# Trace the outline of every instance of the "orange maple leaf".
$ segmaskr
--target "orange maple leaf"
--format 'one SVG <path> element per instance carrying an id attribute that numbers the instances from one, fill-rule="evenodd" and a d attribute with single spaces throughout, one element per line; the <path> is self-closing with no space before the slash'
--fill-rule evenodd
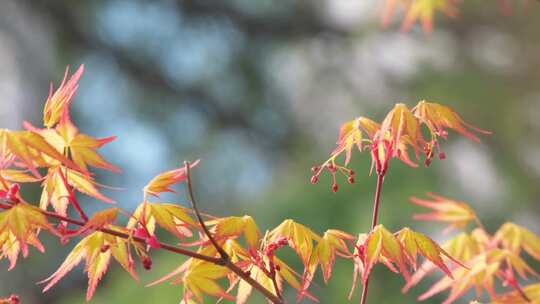
<path id="1" fill-rule="evenodd" d="M 507 269 L 516 270 L 522 279 L 526 279 L 528 274 L 538 275 L 523 259 L 509 251 L 495 248 L 486 251 L 476 256 L 467 263 L 470 265 L 470 270 L 463 268 L 457 268 L 451 272 L 454 279 L 445 277 L 440 280 L 418 298 L 420 300 L 424 300 L 445 290 L 450 289 L 450 294 L 443 303 L 450 304 L 467 292 L 470 288 L 475 287 L 477 291 L 486 290 L 493 299 L 495 296 L 494 282 L 497 277 L 501 277 L 502 270 Z"/>
<path id="2" fill-rule="evenodd" d="M 76 245 L 55 273 L 39 283 L 47 283 L 43 290 L 44 293 L 56 284 L 69 272 L 84 259 L 85 263 L 84 271 L 88 276 L 88 287 L 86 296 L 86 300 L 90 300 L 94 293 L 98 283 L 107 271 L 112 256 L 133 278 L 137 279 L 128 245 L 125 239 L 97 231 L 90 234 L 84 238 Z M 123 232 L 122 228 L 110 225 L 106 228 L 117 230 Z"/>
<path id="3" fill-rule="evenodd" d="M 435 221 L 444 222 L 449 224 L 447 231 L 457 228 L 463 228 L 471 221 L 477 221 L 477 217 L 475 213 L 466 203 L 454 200 L 432 193 L 427 193 L 428 196 L 432 198 L 432 200 L 421 199 L 416 197 L 410 197 L 411 202 L 417 205 L 432 209 L 434 211 L 429 213 L 415 214 L 414 219 L 418 220 Z"/>
<path id="4" fill-rule="evenodd" d="M 78 87 L 78 82 L 84 70 L 84 65 L 81 65 L 73 75 L 68 79 L 69 66 L 66 69 L 64 77 L 58 89 L 53 94 L 53 87 L 51 82 L 49 95 L 45 103 L 43 120 L 45 127 L 50 128 L 54 127 L 61 117 L 61 116 L 66 114 L 73 97 Z"/>
<path id="5" fill-rule="evenodd" d="M 143 190 L 145 194 L 150 194 L 157 197 L 160 193 L 165 192 L 175 192 L 170 188 L 173 184 L 185 181 L 187 178 L 186 171 L 184 165 L 182 167 L 172 170 L 161 173 L 155 177 L 145 186 Z M 190 168 L 192 168 L 198 164 L 199 160 L 190 163 Z"/>
<path id="6" fill-rule="evenodd" d="M 24 166 L 30 170 L 36 177 L 41 178 L 40 174 L 37 170 L 38 167 L 48 167 L 53 165 L 62 164 L 74 170 L 80 170 L 80 168 L 72 161 L 61 153 L 45 140 L 40 134 L 30 131 L 13 131 L 5 129 L 0 129 L 0 152 L 2 168 L 6 168 L 12 165 L 17 165 L 16 160 L 20 160 Z"/>

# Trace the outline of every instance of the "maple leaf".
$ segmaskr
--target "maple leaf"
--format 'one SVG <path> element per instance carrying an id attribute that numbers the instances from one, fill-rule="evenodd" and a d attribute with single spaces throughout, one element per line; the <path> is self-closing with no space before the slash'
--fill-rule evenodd
<path id="1" fill-rule="evenodd" d="M 395 263 L 399 269 L 399 271 L 404 277 L 407 282 L 410 277 L 410 275 L 406 267 L 407 260 L 407 256 L 403 246 L 395 236 L 382 225 L 377 225 L 368 235 L 363 246 L 361 257 L 363 263 L 364 269 L 362 273 L 362 282 L 365 284 L 374 265 L 383 257 L 392 263 Z"/>
<path id="2" fill-rule="evenodd" d="M 416 197 L 410 197 L 411 202 L 417 205 L 432 209 L 434 211 L 429 213 L 416 214 L 412 217 L 417 220 L 435 221 L 444 222 L 449 224 L 447 231 L 457 228 L 464 228 L 471 221 L 476 221 L 477 219 L 475 212 L 464 202 L 457 201 L 432 193 L 426 193 L 432 200 L 421 199 Z"/>
<path id="3" fill-rule="evenodd" d="M 226 276 L 230 271 L 228 268 L 207 262 L 199 262 L 197 263 L 191 263 L 182 280 L 184 284 L 185 292 L 191 293 L 200 301 L 202 301 L 204 295 L 208 295 L 216 297 L 222 297 L 231 300 L 235 298 L 225 292 L 225 291 L 215 280 Z"/>
<path id="4" fill-rule="evenodd" d="M 186 228 L 187 225 L 198 228 L 198 223 L 188 214 L 189 209 L 175 204 L 165 203 L 152 203 L 144 202 L 138 206 L 133 215 L 128 222 L 127 227 L 130 230 L 135 228 L 139 224 L 144 225 L 150 234 L 153 235 L 155 231 L 155 225 L 157 225 L 181 238 L 187 236 L 191 236 L 192 234 L 190 230 Z"/>
<path id="5" fill-rule="evenodd" d="M 508 250 L 502 250 L 497 248 L 493 248 L 476 256 L 467 263 L 470 265 L 470 270 L 463 268 L 457 268 L 452 271 L 453 281 L 450 277 L 445 277 L 440 280 L 418 298 L 420 300 L 424 300 L 445 290 L 450 289 L 449 297 L 442 304 L 450 304 L 467 292 L 470 288 L 475 287 L 478 292 L 484 289 L 493 297 L 495 297 L 494 283 L 497 276 L 501 276 L 502 269 L 508 269 L 515 270 L 520 275 L 522 279 L 526 279 L 528 274 L 539 275 L 522 259 Z"/>
<path id="6" fill-rule="evenodd" d="M 250 272 L 250 276 L 268 290 L 274 294 L 276 294 L 276 292 L 272 279 L 267 276 L 259 267 L 253 265 L 247 270 Z M 251 294 L 253 287 L 249 284 L 243 280 L 240 280 L 238 284 L 238 289 L 237 293 L 236 304 L 245 304 Z M 278 279 L 278 288 L 281 288 L 281 281 L 282 280 Z"/>
<path id="7" fill-rule="evenodd" d="M 58 89 L 53 94 L 53 88 L 51 83 L 49 95 L 45 103 L 43 120 L 44 124 L 47 128 L 52 128 L 68 110 L 69 106 L 78 87 L 78 82 L 84 70 L 84 65 L 81 65 L 73 75 L 68 79 L 69 66 L 66 69 L 64 77 Z"/>
<path id="8" fill-rule="evenodd" d="M 450 271 L 443 261 L 444 256 L 460 266 L 467 268 L 467 267 L 453 257 L 430 238 L 423 234 L 412 230 L 408 228 L 404 228 L 397 233 L 397 236 L 411 261 L 414 268 L 416 268 L 416 264 L 417 255 L 420 254 L 438 267 L 450 277 L 453 277 Z"/>
<path id="9" fill-rule="evenodd" d="M 350 241 L 355 240 L 353 236 L 345 232 L 338 230 L 330 229 L 325 232 L 316 246 L 310 259 L 310 271 L 312 274 L 319 263 L 322 270 L 324 282 L 327 283 L 331 276 L 336 253 L 345 256 L 350 256 L 352 255 L 349 250 L 345 241 Z"/>
<path id="10" fill-rule="evenodd" d="M 482 130 L 467 123 L 450 107 L 436 103 L 425 101 L 427 100 L 422 100 L 417 104 L 413 110 L 414 115 L 424 124 L 427 126 L 434 140 L 438 137 L 447 138 L 447 133 L 446 128 L 449 128 L 477 142 L 481 140 L 472 132 L 470 130 L 483 134 L 492 134 L 488 131 Z"/>
<path id="11" fill-rule="evenodd" d="M 503 247 L 518 255 L 522 249 L 537 260 L 540 260 L 540 237 L 526 228 L 511 222 L 504 223 L 495 234 L 494 239 L 494 243 L 501 243 Z"/>
<path id="12" fill-rule="evenodd" d="M 55 128 L 43 129 L 36 128 L 26 121 L 24 125 L 25 128 L 39 134 L 46 139 L 48 143 L 55 147 L 58 152 L 70 155 L 76 165 L 84 172 L 88 172 L 88 166 L 105 169 L 115 172 L 121 172 L 119 168 L 107 162 L 102 156 L 97 153 L 97 149 L 117 138 L 114 136 L 103 138 L 95 138 L 79 132 L 78 128 L 73 124 L 67 112 L 64 112 Z"/>
<path id="13" fill-rule="evenodd" d="M 39 134 L 31 131 L 13 131 L 5 129 L 0 129 L 0 148 L 2 151 L 2 162 L 13 163 L 12 155 L 16 156 L 36 177 L 40 178 L 41 176 L 36 167 L 48 167 L 60 163 L 74 170 L 80 170 L 80 168 L 72 161 L 66 157 L 51 145 Z"/>
<path id="14" fill-rule="evenodd" d="M 441 11 L 450 17 L 455 17 L 457 14 L 457 10 L 455 5 L 457 1 L 455 0 L 410 0 L 405 2 L 407 11 L 401 27 L 401 31 L 408 31 L 414 24 L 419 19 L 425 33 L 431 33 L 433 29 L 433 17 L 436 10 Z"/>
<path id="15" fill-rule="evenodd" d="M 116 208 L 110 208 L 103 210 L 95 212 L 92 216 L 79 231 L 79 234 L 89 230 L 97 230 L 103 228 L 108 225 L 112 224 L 116 221 L 118 213 L 121 209 L 114 207 Z"/>
<path id="16" fill-rule="evenodd" d="M 297 223 L 290 219 L 284 221 L 277 227 L 272 230 L 269 235 L 269 241 L 273 242 L 280 238 L 286 238 L 290 247 L 294 250 L 306 267 L 309 265 L 309 261 L 313 251 L 313 241 L 320 241 L 321 237 L 304 225 Z"/>
<path id="17" fill-rule="evenodd" d="M 42 193 L 40 201 L 40 207 L 45 210 L 46 210 L 49 205 L 52 205 L 55 211 L 62 215 L 66 215 L 71 195 L 70 194 L 70 190 L 66 188 L 66 183 L 78 191 L 82 193 L 107 203 L 113 203 L 113 200 L 100 193 L 96 186 L 96 184 L 92 177 L 70 169 L 60 166 L 50 167 L 46 177 L 42 184 Z"/>
<path id="18" fill-rule="evenodd" d="M 447 252 L 449 256 L 453 257 L 455 260 L 467 262 L 482 252 L 487 248 L 488 242 L 479 236 L 483 233 L 483 230 L 476 228 L 471 234 L 463 232 L 455 236 L 441 245 L 441 248 Z M 421 265 L 402 289 L 403 294 L 406 292 L 412 287 L 416 285 L 428 274 L 437 268 L 435 264 L 428 260 Z M 443 260 L 449 259 L 447 256 L 442 256 Z"/>
<path id="19" fill-rule="evenodd" d="M 28 245 L 31 245 L 43 253 L 45 249 L 37 237 L 39 229 L 44 229 L 56 234 L 54 230 L 48 222 L 46 217 L 41 212 L 38 208 L 23 202 L 13 205 L 10 209 L 0 212 L 0 259 L 6 257 L 10 260 L 10 269 L 14 268 L 20 251 L 25 258 L 28 254 Z"/>
<path id="20" fill-rule="evenodd" d="M 522 288 L 525 295 L 532 301 L 526 301 L 523 297 L 518 291 L 514 291 L 503 294 L 497 297 L 491 304 L 505 304 L 509 303 L 516 304 L 529 304 L 531 303 L 536 304 L 540 303 L 540 282 L 539 283 L 527 285 Z"/>
<path id="21" fill-rule="evenodd" d="M 41 179 L 35 177 L 27 173 L 26 174 L 26 170 L 8 169 L 0 169 L 0 177 L 5 180 L 12 182 L 19 183 L 31 183 L 40 181 Z"/>
<path id="22" fill-rule="evenodd" d="M 173 184 L 185 181 L 187 178 L 186 171 L 184 166 L 173 170 L 164 172 L 160 174 L 155 177 L 145 186 L 143 190 L 145 194 L 150 194 L 154 196 L 158 197 L 160 193 L 165 192 L 175 192 L 170 188 Z M 190 168 L 192 168 L 196 166 L 199 162 L 199 159 L 189 164 Z"/>
<path id="23" fill-rule="evenodd" d="M 128 241 L 122 238 L 111 235 L 98 231 L 96 231 L 83 238 L 72 250 L 61 265 L 56 272 L 46 279 L 40 282 L 48 284 L 44 287 L 43 292 L 47 291 L 56 284 L 69 272 L 84 259 L 85 263 L 84 271 L 88 276 L 88 287 L 86 297 L 87 301 L 91 299 L 99 282 L 107 271 L 112 256 L 133 278 L 137 278 L 127 243 Z M 124 231 L 119 227 L 109 225 L 107 228 L 120 231 Z"/>
<path id="24" fill-rule="evenodd" d="M 347 166 L 350 160 L 353 148 L 357 147 L 359 151 L 362 151 L 363 145 L 363 132 L 365 132 L 370 140 L 373 137 L 379 128 L 379 124 L 365 117 L 359 117 L 355 119 L 344 123 L 341 127 L 339 132 L 336 149 L 330 154 L 334 158 L 345 152 L 345 157 L 344 166 Z"/>
<path id="25" fill-rule="evenodd" d="M 401 103 L 397 103 L 391 111 L 387 115 L 381 124 L 380 131 L 375 137 L 376 142 L 385 140 L 389 140 L 392 146 L 393 156 L 398 156 L 399 146 L 400 143 L 406 143 L 411 145 L 418 155 L 418 149 L 417 142 L 422 140 L 418 121 L 405 104 Z M 406 140 L 403 140 L 405 136 Z"/>
<path id="26" fill-rule="evenodd" d="M 423 143 L 424 141 L 421 135 L 418 121 L 405 104 L 397 103 L 394 107 L 386 116 L 381 125 L 380 129 L 376 134 L 372 143 L 372 168 L 375 168 L 378 175 L 385 175 L 391 158 L 395 157 L 407 164 L 413 167 L 418 166 L 414 162 L 410 160 L 407 150 L 407 146 L 412 146 L 418 159 L 418 143 Z"/>
<path id="27" fill-rule="evenodd" d="M 223 218 L 218 219 L 216 224 L 214 228 L 215 230 L 216 238 L 222 238 L 226 239 L 232 237 L 236 237 L 243 234 L 247 243 L 250 248 L 257 248 L 261 235 L 256 223 L 252 217 L 246 215 L 242 217 L 238 217 L 234 216 Z"/>

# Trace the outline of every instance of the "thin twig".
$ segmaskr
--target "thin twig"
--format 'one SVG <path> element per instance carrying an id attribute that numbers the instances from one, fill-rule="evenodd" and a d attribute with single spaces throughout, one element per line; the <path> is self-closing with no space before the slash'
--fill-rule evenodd
<path id="1" fill-rule="evenodd" d="M 384 175 L 378 173 L 377 178 L 377 182 L 374 200 L 373 211 L 372 223 L 370 231 L 374 229 L 378 222 L 378 218 L 380 203 L 380 196 L 384 179 Z M 360 304 L 365 304 L 367 301 L 368 290 L 369 280 L 369 274 L 368 276 L 364 284 L 363 284 L 361 300 Z"/>
<path id="2" fill-rule="evenodd" d="M 283 301 L 279 295 L 279 290 L 276 289 L 277 296 L 265 287 L 255 280 L 247 273 L 231 261 L 228 254 L 225 251 L 217 242 L 211 234 L 202 217 L 196 203 L 193 192 L 192 182 L 189 162 L 185 161 L 184 165 L 187 179 L 186 184 L 189 198 L 192 208 L 194 211 L 201 227 L 206 235 L 221 257 L 221 263 L 232 271 L 264 295 L 270 301 L 275 304 L 282 304 Z"/>
<path id="3" fill-rule="evenodd" d="M 207 237 L 212 244 L 220 255 L 224 262 L 229 260 L 229 256 L 224 250 L 217 242 L 211 234 L 208 228 L 204 222 L 197 206 L 197 204 L 194 198 L 192 183 L 190 171 L 190 164 L 188 161 L 184 161 L 184 165 L 187 179 L 186 185 L 188 192 L 189 200 L 201 227 Z"/>
<path id="4" fill-rule="evenodd" d="M 63 174 L 61 166 L 60 168 L 59 166 L 58 171 L 66 189 L 67 189 L 69 195 L 68 199 L 73 205 L 75 209 L 79 214 L 84 221 L 86 222 L 88 221 L 88 217 L 83 210 L 78 202 L 78 201 L 71 187 L 68 182 L 67 177 L 68 168 L 66 168 L 66 174 Z"/>

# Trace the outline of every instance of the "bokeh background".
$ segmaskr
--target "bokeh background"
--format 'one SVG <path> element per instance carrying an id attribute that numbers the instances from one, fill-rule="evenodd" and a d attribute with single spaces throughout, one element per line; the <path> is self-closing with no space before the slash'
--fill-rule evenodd
<path id="1" fill-rule="evenodd" d="M 369 176 L 369 155 L 356 153 L 352 162 L 358 178 L 353 187 L 342 180 L 339 193 L 331 193 L 327 176 L 316 185 L 309 184 L 310 166 L 324 160 L 333 147 L 340 123 L 360 115 L 380 120 L 396 101 L 413 105 L 422 98 L 450 104 L 470 122 L 495 133 L 478 144 L 454 135 L 443 146 L 448 158 L 414 170 L 395 161 L 386 179 L 382 200 L 381 221 L 392 230 L 408 225 L 442 240 L 448 237 L 437 224 L 412 222 L 411 215 L 419 209 L 409 204 L 407 197 L 431 191 L 471 203 L 491 232 L 509 219 L 540 233 L 540 3 L 533 1 L 509 1 L 511 10 L 502 12 L 496 1 L 465 1 L 456 20 L 437 14 L 434 33 L 427 35 L 416 26 L 407 34 L 399 33 L 399 18 L 386 30 L 379 25 L 382 0 L 313 0 L 309 1 L 231 0 L 209 1 L 165 0 L 61 1 L 1 0 L 0 5 L 0 126 L 19 129 L 24 119 L 39 124 L 50 81 L 58 84 L 68 64 L 74 68 L 84 63 L 86 68 L 72 110 L 75 120 L 85 132 L 95 136 L 118 135 L 118 139 L 102 151 L 108 160 L 124 169 L 121 175 L 98 172 L 100 182 L 126 190 L 105 192 L 129 211 L 142 201 L 142 188 L 155 173 L 179 166 L 182 160 L 203 159 L 195 174 L 195 188 L 204 211 L 218 215 L 253 215 L 262 229 L 274 227 L 288 217 L 321 232 L 330 227 L 356 233 L 369 230 L 374 178 Z M 3 260 L 0 265 L 0 295 L 20 294 L 24 303 L 83 303 L 86 280 L 80 267 L 45 295 L 35 283 L 56 270 L 70 248 L 50 239 L 45 255 L 34 252 L 9 273 Z M 137 283 L 115 265 L 100 284 L 92 303 L 178 303 L 183 288 L 166 284 L 144 289 L 144 285 L 181 263 L 182 258 L 166 253 L 154 258 L 154 268 Z M 374 303 L 410 303 L 437 278 L 432 277 L 406 295 L 399 293 L 404 280 L 377 266 L 370 285 L 370 297 Z M 346 303 L 353 270 L 349 262 L 338 260 L 332 281 L 326 286 L 319 280 L 313 291 L 323 303 Z M 84 207 L 91 211 L 103 208 L 103 204 L 84 197 Z M 182 190 L 166 199 L 185 202 Z M 249 303 L 265 303 L 257 294 Z M 286 295 L 293 303 L 294 291 L 286 290 Z M 444 295 L 425 303 L 441 303 Z M 29 191 L 26 196 L 37 199 L 38 193 Z M 359 299 L 359 289 L 351 303 Z"/>

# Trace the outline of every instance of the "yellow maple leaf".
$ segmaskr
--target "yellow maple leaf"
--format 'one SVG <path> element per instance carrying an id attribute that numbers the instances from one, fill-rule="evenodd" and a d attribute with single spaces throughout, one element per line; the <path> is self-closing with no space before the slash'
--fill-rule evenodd
<path id="1" fill-rule="evenodd" d="M 216 297 L 222 297 L 230 300 L 234 298 L 225 292 L 225 291 L 215 280 L 225 277 L 230 271 L 228 268 L 210 263 L 205 262 L 203 263 L 194 263 L 186 272 L 183 278 L 184 288 L 193 294 L 198 300 L 202 301 L 203 295 L 208 295 Z"/>
<path id="2" fill-rule="evenodd" d="M 382 225 L 377 225 L 368 235 L 363 246 L 363 254 L 361 257 L 363 261 L 364 269 L 362 275 L 362 282 L 366 282 L 373 267 L 383 257 L 392 263 L 395 263 L 398 268 L 400 273 L 404 276 L 405 280 L 408 281 L 410 277 L 409 271 L 407 269 L 406 265 L 407 261 L 407 257 L 403 246 L 395 236 Z"/>
<path id="3" fill-rule="evenodd" d="M 235 237 L 243 234 L 247 243 L 250 248 L 257 248 L 261 235 L 256 223 L 252 217 L 246 215 L 242 217 L 232 216 L 218 219 L 214 228 L 216 236 L 219 239 L 223 238 L 226 239 L 231 237 Z"/>
<path id="4" fill-rule="evenodd" d="M 269 235 L 269 241 L 273 242 L 283 237 L 287 239 L 289 246 L 294 249 L 294 250 L 300 258 L 306 268 L 309 264 L 309 261 L 313 251 L 313 242 L 315 241 L 320 242 L 321 237 L 304 225 L 297 223 L 290 219 L 284 221 L 277 227 L 272 230 Z"/>
<path id="5" fill-rule="evenodd" d="M 23 202 L 20 203 L 13 205 L 10 209 L 0 212 L 0 259 L 6 257 L 10 260 L 10 270 L 16 265 L 17 258 L 20 252 L 25 258 L 28 254 L 28 245 L 30 244 L 43 253 L 44 248 L 37 236 L 39 229 L 45 229 L 55 234 L 56 233 L 48 222 L 46 217 L 41 212 L 38 208 Z"/>
<path id="6" fill-rule="evenodd" d="M 56 284 L 69 272 L 83 260 L 85 261 L 85 266 L 84 271 L 88 276 L 88 287 L 86 297 L 87 301 L 91 299 L 94 293 L 98 283 L 107 271 L 112 256 L 133 278 L 137 278 L 127 243 L 125 239 L 101 232 L 96 231 L 83 238 L 73 249 L 66 258 L 56 272 L 46 279 L 40 282 L 48 284 L 44 287 L 43 292 L 47 291 Z M 120 227 L 108 226 L 109 229 L 114 229 L 119 231 L 123 231 Z"/>
<path id="7" fill-rule="evenodd" d="M 414 115 L 424 124 L 427 126 L 433 138 L 441 137 L 446 138 L 447 134 L 446 128 L 449 128 L 473 140 L 478 142 L 479 138 L 470 130 L 483 134 L 492 134 L 488 131 L 482 130 L 467 123 L 450 107 L 440 104 L 423 100 L 417 104 L 413 110 Z"/>
<path id="8" fill-rule="evenodd" d="M 320 265 L 322 270 L 324 282 L 327 283 L 331 276 L 333 267 L 335 261 L 336 253 L 343 256 L 352 256 L 352 254 L 349 250 L 345 241 L 350 241 L 355 240 L 353 236 L 345 232 L 338 230 L 330 229 L 325 232 L 317 244 L 310 259 L 310 272 L 314 273 L 316 266 Z"/>
<path id="9" fill-rule="evenodd" d="M 52 128 L 68 110 L 69 106 L 78 87 L 78 82 L 84 70 L 84 65 L 81 65 L 73 75 L 68 79 L 69 66 L 66 69 L 64 77 L 58 89 L 53 93 L 52 83 L 51 85 L 49 95 L 45 103 L 43 117 L 44 125 L 48 128 Z"/>
<path id="10" fill-rule="evenodd" d="M 471 233 L 466 233 L 464 232 L 457 235 L 442 244 L 440 247 L 456 260 L 466 262 L 470 260 L 482 252 L 487 248 L 489 241 L 479 237 L 484 233 L 483 230 L 477 228 Z M 412 276 L 410 281 L 402 288 L 402 292 L 407 292 L 412 287 L 416 285 L 428 274 L 437 268 L 437 266 L 429 260 L 424 262 Z M 445 255 L 442 260 L 448 259 Z"/>
<path id="11" fill-rule="evenodd" d="M 423 256 L 438 267 L 450 277 L 453 277 L 450 271 L 443 261 L 443 257 L 446 257 L 458 265 L 466 268 L 462 263 L 453 257 L 430 238 L 423 234 L 412 230 L 408 228 L 404 228 L 397 232 L 397 237 L 402 244 L 414 268 L 416 268 L 416 263 L 417 255 L 419 254 Z"/>
<path id="12" fill-rule="evenodd" d="M 494 242 L 501 243 L 503 247 L 511 251 L 517 255 L 519 255 L 522 249 L 537 260 L 540 261 L 540 237 L 526 228 L 511 222 L 504 223 L 495 234 L 494 238 Z"/>
<path id="13" fill-rule="evenodd" d="M 407 11 L 401 27 L 401 31 L 408 31 L 414 24 L 419 19 L 425 33 L 431 33 L 433 29 L 433 22 L 435 11 L 441 11 L 450 17 L 455 17 L 457 14 L 457 10 L 455 6 L 456 0 L 406 0 Z"/>
<path id="14" fill-rule="evenodd" d="M 189 210 L 176 204 L 164 203 L 152 203 L 144 202 L 139 205 L 128 222 L 127 227 L 130 230 L 135 228 L 139 224 L 144 225 L 150 234 L 154 234 L 155 230 L 155 225 L 157 225 L 181 238 L 193 235 L 187 227 L 199 228 L 198 223 L 188 214 Z"/>

